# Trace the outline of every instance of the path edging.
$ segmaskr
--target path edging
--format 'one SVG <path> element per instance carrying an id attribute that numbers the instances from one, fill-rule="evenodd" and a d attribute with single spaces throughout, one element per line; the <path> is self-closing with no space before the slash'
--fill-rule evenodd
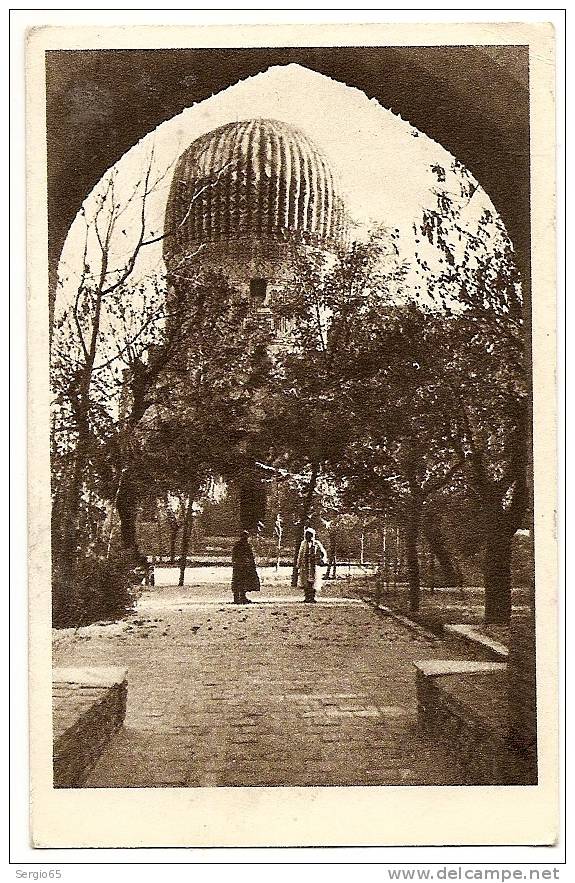
<path id="1" fill-rule="evenodd" d="M 394 611 L 390 608 L 384 605 L 378 605 L 366 597 L 362 597 L 362 600 L 376 612 L 392 618 L 410 630 L 418 634 L 425 639 L 429 641 L 438 642 L 442 640 L 440 637 L 416 623 L 407 617 Z"/>

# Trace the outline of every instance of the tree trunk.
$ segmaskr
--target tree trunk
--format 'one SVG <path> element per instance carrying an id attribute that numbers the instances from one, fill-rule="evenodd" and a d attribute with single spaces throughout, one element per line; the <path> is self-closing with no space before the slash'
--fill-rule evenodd
<path id="1" fill-rule="evenodd" d="M 494 527 L 489 533 L 485 550 L 483 564 L 485 595 L 485 622 L 493 624 L 509 624 L 511 613 L 511 536 L 496 523 Z"/>
<path id="2" fill-rule="evenodd" d="M 337 538 L 331 538 L 330 543 L 328 558 L 328 569 L 327 573 L 328 577 L 332 569 L 333 571 L 331 578 L 335 580 L 337 577 L 337 556 L 338 552 L 337 547 Z"/>
<path id="3" fill-rule="evenodd" d="M 319 464 L 313 463 L 309 484 L 304 498 L 301 518 L 296 536 L 292 569 L 292 578 L 291 583 L 292 587 L 296 587 L 298 574 L 297 567 L 297 559 L 300 545 L 304 537 L 304 532 L 311 513 L 313 498 L 319 472 Z"/>
<path id="4" fill-rule="evenodd" d="M 120 520 L 121 535 L 123 548 L 138 560 L 142 558 L 141 554 L 138 548 L 137 537 L 137 518 L 138 496 L 135 488 L 128 475 L 126 475 L 122 478 L 116 501 L 116 507 Z"/>
<path id="5" fill-rule="evenodd" d="M 435 591 L 435 556 L 432 549 L 430 549 L 429 562 L 429 572 L 430 590 L 433 594 Z"/>
<path id="6" fill-rule="evenodd" d="M 79 432 L 77 445 L 74 454 L 74 462 L 71 479 L 67 494 L 65 495 L 66 503 L 63 514 L 62 537 L 62 545 L 60 550 L 56 550 L 56 556 L 62 569 L 68 578 L 72 578 L 72 571 L 76 557 L 78 540 L 78 525 L 86 457 L 85 452 L 87 444 L 88 430 L 82 427 L 82 423 L 79 419 Z"/>
<path id="7" fill-rule="evenodd" d="M 458 583 L 457 573 L 447 548 L 440 528 L 436 520 L 431 518 L 426 518 L 422 525 L 422 531 L 429 544 L 432 553 L 437 560 L 441 568 L 442 578 L 441 585 L 448 587 L 456 587 Z"/>
<path id="8" fill-rule="evenodd" d="M 157 547 L 156 552 L 157 556 L 163 556 L 164 537 L 162 529 L 161 517 L 157 513 L 155 522 L 156 526 L 156 539 Z"/>
<path id="9" fill-rule="evenodd" d="M 193 503 L 193 499 L 192 494 L 190 494 L 187 503 L 183 527 L 180 558 L 180 568 L 178 585 L 183 588 L 185 577 L 185 572 L 187 561 L 187 557 L 192 523 Z"/>
<path id="10" fill-rule="evenodd" d="M 385 518 L 383 523 L 382 534 L 382 551 L 383 585 L 386 592 L 389 590 L 390 576 L 390 554 L 389 531 L 387 522 L 387 518 Z"/>
<path id="11" fill-rule="evenodd" d="M 281 561 L 282 532 L 281 526 L 278 531 L 277 547 L 276 568 L 276 573 L 279 573 Z"/>
<path id="12" fill-rule="evenodd" d="M 265 521 L 267 495 L 266 488 L 263 482 L 255 475 L 248 473 L 238 478 L 237 482 L 239 497 L 240 519 L 241 529 L 251 532 L 257 531 L 258 523 Z"/>
<path id="13" fill-rule="evenodd" d="M 81 504 L 81 494 L 88 455 L 90 436 L 90 390 L 99 332 L 102 296 L 101 291 L 97 293 L 89 350 L 86 354 L 86 361 L 76 378 L 78 382 L 73 407 L 78 433 L 71 484 L 68 499 L 60 563 L 71 578 L 71 571 L 75 566 L 79 533 L 79 516 Z M 107 269 L 107 261 L 104 257 L 101 269 L 100 282 L 104 281 Z M 70 393 L 74 387 L 70 387 Z"/>
<path id="14" fill-rule="evenodd" d="M 395 546 L 394 550 L 393 573 L 393 591 L 396 591 L 399 577 L 400 567 L 400 530 L 399 525 L 396 525 L 395 530 Z"/>
<path id="15" fill-rule="evenodd" d="M 170 564 L 174 564 L 176 559 L 176 549 L 177 537 L 180 529 L 180 525 L 175 522 L 169 522 L 169 540 L 170 544 L 169 549 L 169 558 Z"/>
<path id="16" fill-rule="evenodd" d="M 418 548 L 418 542 L 420 529 L 421 513 L 421 509 L 420 504 L 416 501 L 412 501 L 410 508 L 408 522 L 406 526 L 405 539 L 408 574 L 410 609 L 413 612 L 418 612 L 420 604 L 420 578 Z"/>

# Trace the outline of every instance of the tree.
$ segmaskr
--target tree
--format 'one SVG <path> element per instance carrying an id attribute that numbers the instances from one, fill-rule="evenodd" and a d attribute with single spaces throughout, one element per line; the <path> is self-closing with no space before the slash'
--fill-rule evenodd
<path id="1" fill-rule="evenodd" d="M 454 587 L 458 585 L 459 577 L 449 546 L 446 542 L 441 522 L 441 509 L 431 500 L 426 507 L 422 523 L 422 532 L 429 545 L 431 553 L 439 564 L 442 572 L 441 586 Z"/>
<path id="2" fill-rule="evenodd" d="M 52 380 L 54 392 L 53 449 L 55 488 L 54 551 L 58 566 L 64 572 L 72 572 L 80 538 L 80 514 L 85 483 L 98 456 L 101 442 L 114 418 L 109 406 L 110 384 L 113 372 L 103 370 L 114 365 L 117 355 L 110 356 L 110 349 L 129 350 L 133 342 L 118 341 L 113 329 L 125 306 L 126 287 L 134 273 L 140 255 L 145 248 L 162 238 L 148 228 L 147 210 L 149 198 L 168 172 L 155 173 L 153 151 L 146 170 L 125 201 L 121 201 L 117 192 L 117 172 L 115 168 L 105 175 L 91 202 L 90 215 L 85 205 L 80 212 L 84 225 L 83 250 L 80 273 L 59 280 L 60 301 L 51 353 Z M 156 302 L 149 311 L 143 308 L 135 341 L 156 325 L 161 311 Z M 136 223 L 130 227 L 130 233 L 120 227 L 126 222 L 124 214 L 138 206 Z M 123 240 L 123 249 L 118 247 L 118 239 Z"/>
<path id="3" fill-rule="evenodd" d="M 134 434 L 150 404 L 150 392 L 180 343 L 182 330 L 174 318 L 185 304 L 178 298 L 169 304 L 172 322 L 163 333 L 167 317 L 165 280 L 143 276 L 141 258 L 146 248 L 174 235 L 178 231 L 150 229 L 149 202 L 169 173 L 169 167 L 156 172 L 153 149 L 141 178 L 135 182 L 128 194 L 119 184 L 117 168 L 110 169 L 80 212 L 84 227 L 81 266 L 60 278 L 56 328 L 52 339 L 51 360 L 54 397 L 52 448 L 54 499 L 53 530 L 55 568 L 70 575 L 82 541 L 81 509 L 90 485 L 95 487 L 99 495 L 112 501 L 120 513 L 123 544 L 136 555 L 135 510 L 138 497 L 138 477 L 133 460 L 139 456 L 139 443 Z M 192 202 L 217 181 L 225 166 L 198 187 Z"/>
<path id="4" fill-rule="evenodd" d="M 420 603 L 419 542 L 422 528 L 426 523 L 426 510 L 450 485 L 462 468 L 465 456 L 461 446 L 451 391 L 435 373 L 433 348 L 430 344 L 427 312 L 412 306 L 371 316 L 371 338 L 374 351 L 372 365 L 379 356 L 379 367 L 353 387 L 353 400 L 350 412 L 355 424 L 354 440 L 339 468 L 347 483 L 347 496 L 362 502 L 374 511 L 389 512 L 404 524 L 411 610 L 417 611 Z"/>
<path id="5" fill-rule="evenodd" d="M 159 499 L 167 494 L 181 496 L 188 514 L 184 519 L 182 542 L 187 545 L 192 507 L 213 475 L 222 475 L 231 480 L 244 473 L 251 436 L 257 437 L 258 395 L 266 378 L 266 348 L 269 341 L 269 327 L 264 317 L 248 311 L 238 294 L 220 274 L 196 272 L 185 289 L 178 289 L 178 306 L 173 297 L 162 340 L 148 353 L 146 364 L 140 359 L 133 363 L 125 384 L 124 420 L 120 422 L 111 447 L 122 491 L 117 502 L 126 510 L 119 512 L 128 529 L 127 540 L 135 543 L 138 501 L 152 490 Z M 131 416 L 136 413 L 135 425 L 131 425 Z M 230 332 L 241 328 L 241 334 Z"/>
<path id="6" fill-rule="evenodd" d="M 158 507 L 164 515 L 165 519 L 168 523 L 169 531 L 169 562 L 174 565 L 176 558 L 176 546 L 178 535 L 183 526 L 185 515 L 185 501 L 181 494 L 172 494 L 167 492 L 163 497 L 157 500 Z"/>
<path id="7" fill-rule="evenodd" d="M 483 512 L 485 540 L 484 556 L 485 616 L 487 622 L 508 622 L 511 611 L 511 539 L 526 517 L 528 502 L 527 484 L 529 420 L 528 383 L 525 362 L 521 287 L 512 244 L 500 220 L 490 208 L 472 209 L 477 186 L 463 167 L 455 162 L 449 171 L 435 165 L 437 206 L 425 213 L 416 233 L 421 239 L 417 258 L 428 296 L 442 312 L 436 324 L 437 370 L 451 390 L 457 411 L 461 445 L 466 457 L 466 479 Z M 435 263 L 428 257 L 429 246 L 435 251 Z"/>
<path id="8" fill-rule="evenodd" d="M 273 382 L 268 400 L 264 429 L 269 439 L 269 456 L 275 465 L 301 477 L 300 486 L 301 509 L 294 544 L 293 582 L 296 578 L 295 555 L 312 512 L 318 483 L 323 472 L 339 461 L 351 438 L 352 424 L 348 418 L 349 390 L 373 369 L 373 353 L 365 343 L 369 330 L 369 316 L 383 308 L 402 282 L 403 268 L 398 264 L 394 233 L 387 235 L 378 230 L 366 243 L 355 243 L 335 256 L 308 252 L 299 254 L 293 286 L 285 296 L 279 312 L 289 328 L 274 352 Z"/>

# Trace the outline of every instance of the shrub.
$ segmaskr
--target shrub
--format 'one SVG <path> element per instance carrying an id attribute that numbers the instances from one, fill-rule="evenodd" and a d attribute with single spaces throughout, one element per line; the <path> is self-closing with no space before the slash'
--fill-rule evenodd
<path id="1" fill-rule="evenodd" d="M 84 626 L 102 620 L 115 620 L 125 617 L 134 607 L 137 591 L 136 578 L 133 558 L 121 555 L 107 560 L 91 557 L 78 559 L 72 573 L 55 572 L 52 587 L 53 611 L 53 626 L 59 628 Z"/>

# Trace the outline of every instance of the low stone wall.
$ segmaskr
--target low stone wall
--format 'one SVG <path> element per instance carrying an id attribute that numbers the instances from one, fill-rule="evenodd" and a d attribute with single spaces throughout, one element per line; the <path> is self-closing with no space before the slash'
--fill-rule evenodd
<path id="1" fill-rule="evenodd" d="M 122 725 L 126 713 L 127 691 L 127 669 L 115 667 L 96 668 L 56 668 L 53 672 L 53 779 L 55 788 L 65 788 L 82 787 L 110 738 Z"/>
<path id="2" fill-rule="evenodd" d="M 478 627 L 466 624 L 446 624 L 443 629 L 444 636 L 454 645 L 467 653 L 471 652 L 478 660 L 488 661 L 507 662 L 508 658 L 508 648 L 501 643 L 488 636 Z"/>
<path id="3" fill-rule="evenodd" d="M 421 727 L 434 739 L 438 740 L 450 751 L 463 785 L 493 785 L 534 784 L 533 770 L 528 757 L 514 746 L 509 737 L 508 672 L 505 663 L 431 660 L 416 663 L 417 677 L 418 712 Z"/>

